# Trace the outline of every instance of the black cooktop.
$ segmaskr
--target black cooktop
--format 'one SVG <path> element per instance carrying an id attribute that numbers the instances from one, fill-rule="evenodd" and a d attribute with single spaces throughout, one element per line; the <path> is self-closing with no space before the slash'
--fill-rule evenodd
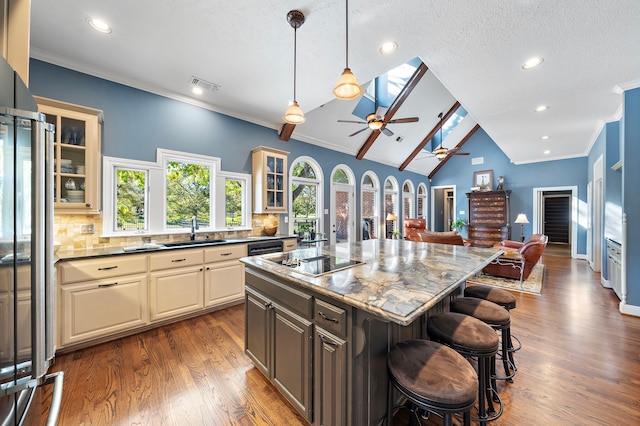
<path id="1" fill-rule="evenodd" d="M 292 253 L 280 253 L 276 255 L 265 255 L 263 258 L 274 263 L 294 269 L 299 272 L 313 276 L 318 276 L 355 266 L 363 263 L 363 262 L 342 257 L 321 254 L 313 255 L 306 257 L 299 257 Z"/>

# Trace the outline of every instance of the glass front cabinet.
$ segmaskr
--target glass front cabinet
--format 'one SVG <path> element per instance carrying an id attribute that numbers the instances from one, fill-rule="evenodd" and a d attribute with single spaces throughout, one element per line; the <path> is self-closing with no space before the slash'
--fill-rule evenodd
<path id="1" fill-rule="evenodd" d="M 54 209 L 55 213 L 78 214 L 98 214 L 100 210 L 100 164 L 102 111 L 95 109 L 40 97 L 34 97 L 38 105 L 39 112 L 46 115 L 46 121 L 55 126 L 54 162 Z"/>
<path id="2" fill-rule="evenodd" d="M 288 198 L 287 185 L 287 158 L 288 152 L 261 146 L 252 150 L 253 197 L 253 205 L 254 213 L 262 214 L 269 213 L 287 213 L 287 202 Z"/>

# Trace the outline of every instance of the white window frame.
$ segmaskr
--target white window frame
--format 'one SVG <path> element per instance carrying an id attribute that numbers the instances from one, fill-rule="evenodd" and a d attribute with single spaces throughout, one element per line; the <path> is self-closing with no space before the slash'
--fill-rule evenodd
<path id="1" fill-rule="evenodd" d="M 420 217 L 418 210 L 419 202 L 421 198 L 423 202 L 422 204 L 423 208 L 422 217 L 426 219 L 427 218 L 427 214 L 428 208 L 427 203 L 428 199 L 426 183 L 422 182 L 418 185 L 418 189 L 416 193 L 417 198 L 416 207 L 416 217 Z M 422 195 L 420 192 L 421 187 L 422 189 Z"/>
<path id="2" fill-rule="evenodd" d="M 402 185 L 402 200 L 401 204 L 402 214 L 402 221 L 403 223 L 405 218 L 414 218 L 415 206 L 415 188 L 413 184 L 410 180 L 405 180 Z M 409 199 L 409 211 L 404 211 L 404 203 L 405 199 Z M 404 188 L 405 186 L 408 186 L 410 191 L 405 193 Z"/>
<path id="3" fill-rule="evenodd" d="M 221 158 L 176 151 L 157 149 L 156 162 L 151 162 L 103 156 L 103 229 L 102 236 L 112 237 L 183 234 L 189 231 L 185 228 L 166 229 L 166 179 L 165 166 L 167 161 L 187 162 L 206 165 L 211 168 L 210 191 L 211 214 L 209 227 L 199 229 L 200 232 L 219 232 L 231 230 L 251 230 L 252 195 L 251 174 L 221 171 Z M 147 193 L 147 202 L 145 206 L 148 229 L 136 231 L 116 231 L 114 225 L 116 187 L 115 180 L 115 171 L 118 167 L 148 172 Z M 246 226 L 226 228 L 225 220 L 225 182 L 227 178 L 243 181 L 243 219 Z"/>
<path id="4" fill-rule="evenodd" d="M 399 202 L 399 195 L 400 191 L 399 184 L 397 180 L 394 176 L 388 176 L 384 181 L 382 186 L 383 196 L 381 204 L 381 217 L 384 223 L 385 239 L 388 231 L 386 226 L 387 224 L 386 218 L 385 203 L 386 195 L 389 194 L 392 196 L 394 205 L 393 208 L 393 213 L 396 217 L 396 221 L 393 221 L 392 231 L 400 229 L 399 227 L 401 218 L 400 218 L 398 202 Z M 388 180 L 391 183 L 392 189 L 387 191 L 386 187 L 386 183 Z"/>
<path id="5" fill-rule="evenodd" d="M 364 172 L 361 179 L 360 208 L 360 212 L 361 224 L 364 216 L 363 208 L 364 204 L 364 194 L 365 192 L 374 194 L 374 211 L 376 222 L 376 227 L 379 232 L 381 228 L 380 211 L 380 181 L 378 177 L 375 172 L 369 170 Z M 366 176 L 369 176 L 373 183 L 373 188 L 364 188 L 364 180 Z M 363 235 L 363 226 L 360 226 L 360 238 L 362 241 Z M 376 238 L 381 238 L 379 234 Z"/>
<path id="6" fill-rule="evenodd" d="M 309 185 L 316 185 L 316 204 L 318 219 L 318 227 L 317 232 L 324 232 L 324 178 L 321 166 L 314 158 L 307 156 L 300 156 L 290 162 L 288 179 L 289 179 L 288 197 L 289 213 L 289 233 L 291 234 L 294 230 L 293 201 L 291 188 L 294 183 Z M 305 162 L 311 165 L 317 178 L 312 179 L 293 176 L 293 168 L 300 162 Z"/>

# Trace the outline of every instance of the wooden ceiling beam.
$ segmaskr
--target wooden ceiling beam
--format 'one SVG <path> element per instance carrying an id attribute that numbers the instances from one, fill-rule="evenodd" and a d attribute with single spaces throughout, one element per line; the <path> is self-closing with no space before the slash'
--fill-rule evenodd
<path id="1" fill-rule="evenodd" d="M 398 170 L 403 171 L 410 163 L 420 152 L 433 137 L 438 131 L 443 124 L 450 118 L 460 105 L 460 104 L 457 100 L 437 124 L 427 135 L 401 165 Z"/>
<path id="2" fill-rule="evenodd" d="M 283 141 L 287 142 L 289 141 L 294 130 L 296 126 L 295 124 L 284 123 L 282 127 L 279 135 L 279 139 Z"/>
<path id="3" fill-rule="evenodd" d="M 423 76 L 425 75 L 429 68 L 422 62 L 408 81 L 392 104 L 391 104 L 384 117 L 386 121 L 391 120 L 400 107 L 407 98 Z M 358 152 L 356 156 L 358 160 L 362 159 L 373 144 L 380 134 L 382 130 L 373 130 Z M 382 127 L 386 127 L 386 123 L 385 125 Z"/>
<path id="4" fill-rule="evenodd" d="M 457 150 L 456 149 L 456 153 L 480 127 L 477 123 L 467 134 L 456 146 Z M 455 154 L 449 153 L 444 159 L 440 161 L 438 165 L 432 170 L 428 176 L 428 179 L 431 179 L 436 173 L 439 169 L 443 167 L 446 162 Z"/>

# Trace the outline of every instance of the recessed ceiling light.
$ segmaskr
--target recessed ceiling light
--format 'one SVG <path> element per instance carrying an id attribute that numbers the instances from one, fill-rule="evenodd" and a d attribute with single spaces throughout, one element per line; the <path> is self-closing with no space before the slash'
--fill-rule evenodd
<path id="1" fill-rule="evenodd" d="M 546 105 L 541 105 L 535 108 L 535 112 L 541 112 L 546 110 L 550 107 Z"/>
<path id="2" fill-rule="evenodd" d="M 380 46 L 379 51 L 382 54 L 389 54 L 396 50 L 397 48 L 397 43 L 392 41 L 384 43 Z"/>
<path id="3" fill-rule="evenodd" d="M 198 95 L 202 95 L 203 93 L 203 92 L 202 88 L 198 87 L 193 87 L 192 89 L 192 93 Z"/>
<path id="4" fill-rule="evenodd" d="M 542 57 L 534 57 L 527 59 L 527 60 L 522 66 L 523 69 L 530 69 L 535 67 L 541 64 L 544 60 Z"/>
<path id="5" fill-rule="evenodd" d="M 550 150 L 546 150 L 542 153 L 546 154 L 550 154 Z"/>
<path id="6" fill-rule="evenodd" d="M 100 32 L 108 34 L 112 32 L 112 31 L 108 24 L 102 20 L 97 18 L 90 18 L 89 17 L 88 22 L 91 26 L 91 27 Z"/>
<path id="7" fill-rule="evenodd" d="M 546 140 L 550 138 L 549 137 L 548 135 L 545 135 L 541 137 L 542 140 Z"/>

